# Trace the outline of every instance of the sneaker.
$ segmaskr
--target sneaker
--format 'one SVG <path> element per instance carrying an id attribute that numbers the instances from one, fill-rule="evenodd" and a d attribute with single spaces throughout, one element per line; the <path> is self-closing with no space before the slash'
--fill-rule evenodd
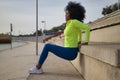
<path id="1" fill-rule="evenodd" d="M 38 69 L 35 67 L 33 67 L 29 69 L 29 73 L 36 74 L 42 74 L 43 72 L 42 68 Z"/>

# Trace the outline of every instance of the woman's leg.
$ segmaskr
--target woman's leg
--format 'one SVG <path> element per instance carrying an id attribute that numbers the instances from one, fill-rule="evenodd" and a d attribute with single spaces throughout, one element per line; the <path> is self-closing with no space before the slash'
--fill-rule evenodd
<path id="1" fill-rule="evenodd" d="M 78 50 L 77 48 L 67 48 L 56 45 L 52 44 L 46 44 L 43 49 L 43 50 L 39 59 L 38 65 L 36 65 L 38 69 L 41 68 L 42 65 L 46 59 L 48 55 L 48 52 L 51 52 L 57 56 L 67 60 L 72 60 L 76 58 Z"/>

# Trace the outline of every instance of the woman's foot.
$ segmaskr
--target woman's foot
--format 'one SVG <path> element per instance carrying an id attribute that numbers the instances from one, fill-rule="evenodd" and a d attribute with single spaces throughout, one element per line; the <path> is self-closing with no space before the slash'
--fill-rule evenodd
<path id="1" fill-rule="evenodd" d="M 35 67 L 37 66 L 33 67 L 29 69 L 29 73 L 36 74 L 42 74 L 43 72 L 42 68 L 38 69 Z"/>

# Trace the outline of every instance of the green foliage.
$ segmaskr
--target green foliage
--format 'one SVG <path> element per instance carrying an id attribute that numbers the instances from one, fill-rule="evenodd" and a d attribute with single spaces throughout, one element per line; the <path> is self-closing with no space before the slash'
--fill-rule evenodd
<path id="1" fill-rule="evenodd" d="M 112 11 L 114 11 L 118 10 L 118 5 L 119 4 L 115 3 L 112 8 Z M 120 8 L 120 3 L 119 5 L 119 10 Z"/>
<path id="2" fill-rule="evenodd" d="M 62 24 L 62 25 L 51 28 L 53 29 L 47 30 L 45 30 L 42 32 L 47 34 L 48 33 L 53 33 L 57 32 L 62 31 L 65 29 L 65 23 Z"/>
<path id="3" fill-rule="evenodd" d="M 39 30 L 38 31 L 38 35 L 42 35 L 42 29 L 41 29 Z M 36 32 L 34 32 L 33 35 L 36 35 Z"/>
<path id="4" fill-rule="evenodd" d="M 118 6 L 118 3 L 116 3 L 109 6 L 105 6 L 107 7 L 103 8 L 102 13 L 104 15 L 110 14 L 111 13 L 119 9 L 120 9 L 120 2 Z"/>

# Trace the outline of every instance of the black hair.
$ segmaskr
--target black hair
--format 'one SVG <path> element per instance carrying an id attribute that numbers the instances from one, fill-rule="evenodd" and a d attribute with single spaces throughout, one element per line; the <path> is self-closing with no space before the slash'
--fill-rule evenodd
<path id="1" fill-rule="evenodd" d="M 79 3 L 70 1 L 69 3 L 68 1 L 68 5 L 65 7 L 65 11 L 68 11 L 70 14 L 70 19 L 76 19 L 82 22 L 83 22 L 83 21 L 85 17 L 85 13 L 86 11 L 84 7 Z"/>

